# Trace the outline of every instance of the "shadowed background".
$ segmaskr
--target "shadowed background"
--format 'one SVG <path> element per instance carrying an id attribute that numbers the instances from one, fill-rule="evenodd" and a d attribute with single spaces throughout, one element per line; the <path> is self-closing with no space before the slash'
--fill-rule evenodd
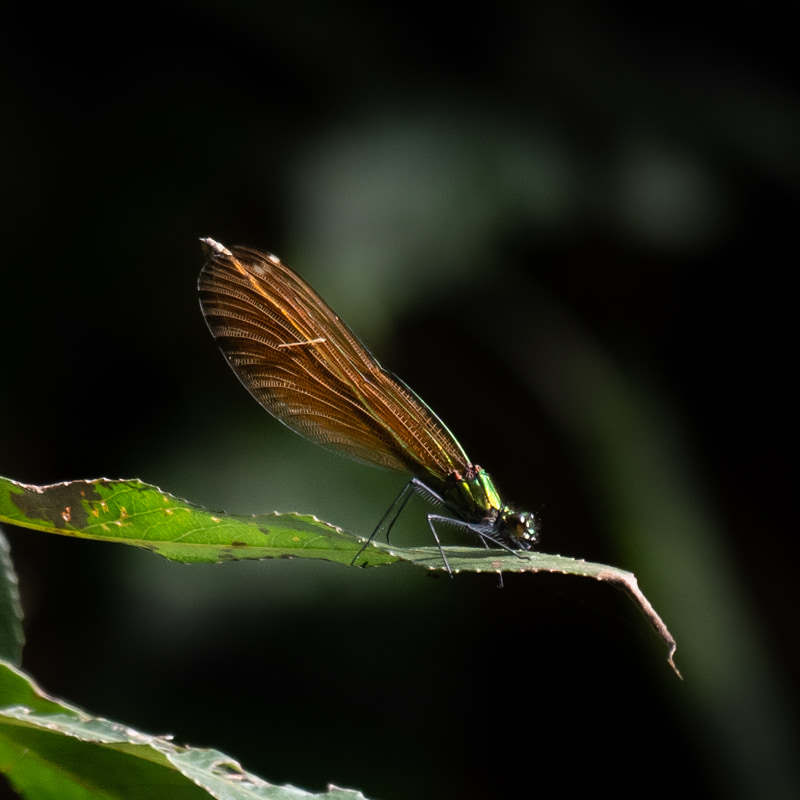
<path id="1" fill-rule="evenodd" d="M 402 478 L 346 462 L 292 435 L 257 406 L 225 365 L 202 321 L 196 296 L 200 235 L 274 251 L 308 280 L 379 356 L 432 406 L 509 500 L 540 514 L 543 549 L 631 569 L 676 637 L 683 684 L 668 670 L 660 643 L 628 600 L 607 587 L 565 576 L 508 576 L 502 593 L 491 575 L 436 580 L 410 569 L 355 570 L 298 560 L 187 568 L 122 548 L 9 529 L 26 611 L 25 667 L 52 693 L 100 715 L 185 742 L 219 748 L 268 780 L 322 790 L 329 781 L 377 798 L 482 797 L 537 791 L 557 780 L 569 796 L 611 783 L 617 796 L 796 797 L 797 599 L 790 450 L 790 264 L 795 263 L 800 117 L 793 81 L 794 29 L 763 8 L 754 17 L 611 13 L 587 3 L 501 3 L 475 17 L 423 5 L 230 2 L 135 4 L 106 19 L 64 9 L 11 8 L 0 33 L 4 117 L 0 339 L 3 345 L 1 474 L 33 484 L 92 477 L 138 477 L 207 507 L 239 513 L 299 510 L 367 535 L 403 484 Z M 401 539 L 425 542 L 424 506 L 406 516 Z"/>

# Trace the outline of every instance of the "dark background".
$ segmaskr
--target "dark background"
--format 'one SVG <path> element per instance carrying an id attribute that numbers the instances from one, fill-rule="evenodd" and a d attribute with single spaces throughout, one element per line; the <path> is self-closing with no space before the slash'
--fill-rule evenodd
<path id="1" fill-rule="evenodd" d="M 800 117 L 795 89 L 796 27 L 775 8 L 703 13 L 673 5 L 635 14 L 584 3 L 501 3 L 479 13 L 428 5 L 229 2 L 125 3 L 96 11 L 10 4 L 0 31 L 3 181 L 0 340 L 3 350 L 0 473 L 31 484 L 94 477 L 138 477 L 205 506 L 243 513 L 301 510 L 366 534 L 402 485 L 402 479 L 337 459 L 286 431 L 251 401 L 220 358 L 197 309 L 198 236 L 273 250 L 310 280 L 379 355 L 438 411 L 476 461 L 491 471 L 505 498 L 540 514 L 544 549 L 631 569 L 676 637 L 683 683 L 669 671 L 660 642 L 627 599 L 606 586 L 562 576 L 508 576 L 502 592 L 490 575 L 435 580 L 412 569 L 356 570 L 298 560 L 188 568 L 122 548 L 9 529 L 26 611 L 25 666 L 52 694 L 129 725 L 224 751 L 267 780 L 321 791 L 329 781 L 381 799 L 531 795 L 554 785 L 567 797 L 609 786 L 616 796 L 797 797 L 797 583 L 790 374 L 797 372 L 789 317 L 796 250 Z M 421 508 L 404 529 L 409 540 L 425 540 Z"/>

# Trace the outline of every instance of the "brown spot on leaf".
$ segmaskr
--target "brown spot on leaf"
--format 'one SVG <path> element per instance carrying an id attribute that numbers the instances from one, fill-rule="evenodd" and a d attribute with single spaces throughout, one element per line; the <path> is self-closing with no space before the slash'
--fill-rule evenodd
<path id="1" fill-rule="evenodd" d="M 21 492 L 10 494 L 12 502 L 28 519 L 46 522 L 58 529 L 65 529 L 68 523 L 74 529 L 82 529 L 87 526 L 88 516 L 83 500 L 87 499 L 91 501 L 103 501 L 91 482 L 72 482 L 40 487 L 20 485 Z M 65 518 L 65 510 L 70 512 Z"/>

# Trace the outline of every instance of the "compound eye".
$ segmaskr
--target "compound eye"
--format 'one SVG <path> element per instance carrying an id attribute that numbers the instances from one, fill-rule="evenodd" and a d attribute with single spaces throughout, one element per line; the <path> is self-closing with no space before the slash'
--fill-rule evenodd
<path id="1" fill-rule="evenodd" d="M 525 549 L 532 549 L 538 542 L 539 537 L 534 525 L 534 518 L 532 514 L 528 513 L 518 513 L 514 515 L 515 521 L 515 535 L 520 541 L 521 546 Z"/>
<path id="2" fill-rule="evenodd" d="M 528 517 L 523 513 L 515 513 L 510 516 L 508 522 L 513 531 L 514 535 L 518 538 L 524 537 L 527 531 L 528 525 Z"/>
<path id="3" fill-rule="evenodd" d="M 538 540 L 538 534 L 534 527 L 534 516 L 527 512 L 519 512 L 506 510 L 502 517 L 502 525 L 509 545 L 514 549 L 530 550 L 535 546 Z"/>

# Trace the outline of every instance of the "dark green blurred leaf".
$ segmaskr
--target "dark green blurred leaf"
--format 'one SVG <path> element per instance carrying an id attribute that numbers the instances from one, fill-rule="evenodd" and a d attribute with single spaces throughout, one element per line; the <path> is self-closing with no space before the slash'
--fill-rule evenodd
<path id="1" fill-rule="evenodd" d="M 19 595 L 17 578 L 10 556 L 8 541 L 0 528 L 0 657 L 16 664 L 20 664 L 24 639 L 24 635 L 22 627 L 22 619 L 23 615 Z"/>
<path id="2" fill-rule="evenodd" d="M 333 788 L 320 796 L 289 786 L 274 786 L 243 770 L 235 760 L 215 750 L 176 746 L 168 737 L 145 734 L 124 725 L 93 716 L 75 707 L 49 697 L 27 676 L 9 664 L 0 661 L 0 767 L 15 788 L 25 796 L 42 800 L 96 800 L 100 798 L 171 799 L 214 797 L 223 800 L 300 800 L 304 798 L 325 798 L 329 800 L 364 800 L 360 792 Z"/>

